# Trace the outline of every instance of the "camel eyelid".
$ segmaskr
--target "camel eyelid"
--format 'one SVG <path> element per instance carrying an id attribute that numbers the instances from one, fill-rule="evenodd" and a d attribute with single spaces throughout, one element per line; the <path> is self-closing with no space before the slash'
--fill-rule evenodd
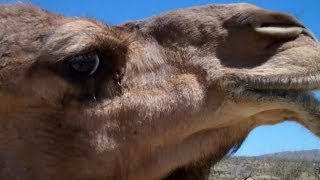
<path id="1" fill-rule="evenodd" d="M 38 72 L 50 72 L 55 74 L 72 83 L 80 84 L 84 81 L 89 78 L 95 78 L 98 70 L 103 68 L 102 65 L 105 66 L 100 59 L 100 55 L 94 51 L 86 51 L 88 52 L 83 52 L 75 54 L 69 55 L 64 56 L 59 58 L 49 53 L 45 55 L 39 56 L 35 62 L 31 66 L 28 71 L 28 75 L 32 75 Z M 78 68 L 78 74 L 75 68 Z"/>

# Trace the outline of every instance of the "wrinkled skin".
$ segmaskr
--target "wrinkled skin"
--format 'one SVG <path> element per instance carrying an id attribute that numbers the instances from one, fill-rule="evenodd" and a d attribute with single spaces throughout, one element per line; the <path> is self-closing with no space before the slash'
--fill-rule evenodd
<path id="1" fill-rule="evenodd" d="M 90 19 L 68 18 L 52 14 L 28 5 L 0 5 L 0 100 L 0 179 L 195 179 L 206 179 L 210 165 L 225 156 L 229 151 L 238 147 L 252 129 L 263 124 L 273 124 L 292 119 L 302 124 L 316 135 L 320 136 L 320 121 L 318 103 L 308 92 L 320 87 L 319 77 L 320 63 L 320 46 L 306 29 L 295 18 L 282 13 L 267 11 L 248 4 L 235 4 L 198 7 L 179 10 L 141 21 L 131 22 L 118 26 L 110 26 Z M 83 55 L 88 53 L 97 53 L 100 60 L 97 70 L 89 75 L 80 75 L 70 67 L 70 59 L 77 55 Z"/>

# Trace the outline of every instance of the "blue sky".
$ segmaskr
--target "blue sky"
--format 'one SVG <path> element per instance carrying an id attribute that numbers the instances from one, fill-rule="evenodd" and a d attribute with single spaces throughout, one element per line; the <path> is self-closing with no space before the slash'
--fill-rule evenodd
<path id="1" fill-rule="evenodd" d="M 53 12 L 69 16 L 84 16 L 94 18 L 110 24 L 119 24 L 127 21 L 145 18 L 159 14 L 174 9 L 199 5 L 218 3 L 226 3 L 247 2 L 269 9 L 287 12 L 294 15 L 299 19 L 309 28 L 314 32 L 316 36 L 320 39 L 320 0 L 243 0 L 159 0 L 85 0 L 68 0 L 64 1 L 50 0 L 22 0 L 22 2 L 31 3 Z M 282 151 L 295 150 L 320 149 L 320 139 L 311 134 L 308 130 L 297 124 L 292 122 L 287 122 L 274 126 L 261 126 L 252 131 L 236 155 L 258 155 L 262 154 Z M 0 3 L 9 2 L 16 2 L 11 0 L 0 0 Z M 320 92 L 316 95 L 320 97 Z"/>

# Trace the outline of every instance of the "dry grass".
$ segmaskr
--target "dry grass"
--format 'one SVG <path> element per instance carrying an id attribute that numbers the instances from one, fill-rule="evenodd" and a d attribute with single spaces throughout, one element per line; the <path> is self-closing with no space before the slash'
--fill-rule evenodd
<path id="1" fill-rule="evenodd" d="M 320 180 L 320 162 L 316 162 L 299 160 L 284 160 L 272 158 L 268 157 L 268 158 L 241 157 L 240 157 L 234 157 L 223 160 L 212 168 L 211 171 L 210 180 L 221 180 L 246 179 L 251 178 L 255 180 L 316 180 Z"/>

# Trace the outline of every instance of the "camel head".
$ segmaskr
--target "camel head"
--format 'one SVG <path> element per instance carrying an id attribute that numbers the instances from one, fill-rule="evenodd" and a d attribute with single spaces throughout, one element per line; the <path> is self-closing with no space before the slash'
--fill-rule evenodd
<path id="1" fill-rule="evenodd" d="M 126 23 L 122 25 L 112 26 L 88 18 L 70 18 L 56 15 L 29 5 L 0 5 L 0 100 L 0 179 L 75 179 L 187 179 L 185 177 L 204 178 L 210 164 L 216 162 L 233 149 L 237 148 L 253 128 L 265 124 L 274 124 L 290 119 L 302 124 L 320 137 L 319 103 L 310 92 L 320 87 L 319 73 L 320 67 L 320 46 L 313 35 L 295 18 L 287 14 L 265 10 L 249 4 L 232 4 L 230 5 L 212 5 L 178 10 L 144 20 Z"/>

